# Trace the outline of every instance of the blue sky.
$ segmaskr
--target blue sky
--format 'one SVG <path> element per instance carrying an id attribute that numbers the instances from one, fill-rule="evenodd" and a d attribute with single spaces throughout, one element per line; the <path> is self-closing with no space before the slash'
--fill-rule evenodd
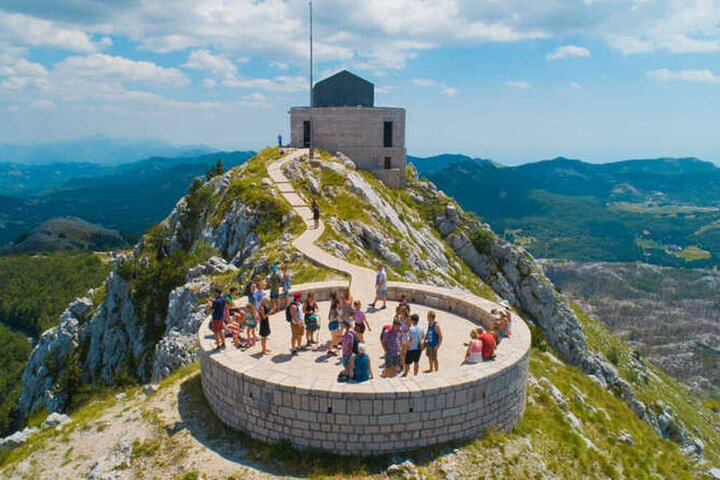
<path id="1" fill-rule="evenodd" d="M 563 155 L 595 162 L 661 156 L 696 156 L 720 163 L 720 2 L 709 0 L 586 0 L 582 1 L 456 0 L 316 0 L 316 79 L 346 67 L 376 84 L 376 104 L 407 108 L 407 147 L 412 155 L 458 152 L 511 164 Z M 0 0 L 0 142 L 12 143 L 77 138 L 98 133 L 121 138 L 157 138 L 179 144 L 200 144 L 229 149 L 261 148 L 288 131 L 287 107 L 307 103 L 307 3 L 303 1 L 200 0 L 95 2 L 87 0 L 45 1 Z"/>

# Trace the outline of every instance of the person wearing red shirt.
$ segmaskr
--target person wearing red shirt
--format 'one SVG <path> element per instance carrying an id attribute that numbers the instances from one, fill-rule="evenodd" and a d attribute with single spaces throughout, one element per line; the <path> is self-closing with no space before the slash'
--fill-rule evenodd
<path id="1" fill-rule="evenodd" d="M 481 333 L 478 338 L 482 343 L 482 357 L 484 361 L 492 360 L 495 358 L 496 342 L 495 338 L 492 333 L 488 332 L 483 329 Z"/>

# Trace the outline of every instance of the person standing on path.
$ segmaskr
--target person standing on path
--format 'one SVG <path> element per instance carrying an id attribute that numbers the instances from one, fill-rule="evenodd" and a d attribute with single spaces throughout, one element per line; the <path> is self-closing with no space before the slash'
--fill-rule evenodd
<path id="1" fill-rule="evenodd" d="M 207 301 L 212 311 L 212 330 L 215 336 L 216 344 L 216 348 L 219 350 L 223 350 L 226 348 L 224 336 L 224 323 L 228 313 L 228 304 L 220 288 L 214 288 L 215 298 Z"/>
<path id="2" fill-rule="evenodd" d="M 375 286 L 376 294 L 374 300 L 370 305 L 374 310 L 376 307 L 376 303 L 379 299 L 383 301 L 382 309 L 386 308 L 387 294 L 387 275 L 385 271 L 383 263 L 379 263 L 377 269 Z"/>
<path id="3" fill-rule="evenodd" d="M 426 373 L 430 373 L 439 369 L 438 356 L 438 351 L 442 343 L 442 333 L 440 327 L 436 321 L 436 315 L 434 311 L 430 310 L 427 315 L 428 323 L 428 328 L 425 337 L 424 342 L 426 346 L 427 354 L 429 362 L 429 369 L 424 372 Z"/>
<path id="4" fill-rule="evenodd" d="M 296 355 L 301 346 L 305 327 L 303 319 L 301 314 L 300 293 L 296 292 L 291 303 L 286 310 L 286 320 L 290 323 L 291 333 L 291 354 Z"/>
<path id="5" fill-rule="evenodd" d="M 411 364 L 413 365 L 414 375 L 417 375 L 419 370 L 419 362 L 421 354 L 421 348 L 424 335 L 424 331 L 419 325 L 419 316 L 413 313 L 410 317 L 411 325 L 409 329 L 408 336 L 409 338 L 408 349 L 405 356 L 404 371 L 402 375 L 404 378 L 408 375 Z"/>
<path id="6" fill-rule="evenodd" d="M 260 326 L 259 333 L 261 338 L 262 354 L 266 355 L 272 351 L 267 348 L 267 341 L 271 331 L 269 321 L 269 317 L 273 310 L 272 303 L 269 298 L 265 297 L 262 302 L 259 312 L 260 320 Z"/>
<path id="7" fill-rule="evenodd" d="M 320 210 L 319 206 L 315 198 L 314 200 L 313 198 L 311 206 L 313 215 L 314 224 L 314 228 L 317 229 L 319 228 Z"/>
<path id="8" fill-rule="evenodd" d="M 282 279 L 278 271 L 278 266 L 276 261 L 271 267 L 271 273 L 268 279 L 268 283 L 270 291 L 270 295 L 271 307 L 272 309 L 271 314 L 275 313 L 279 310 L 279 306 L 280 288 L 282 283 Z"/>

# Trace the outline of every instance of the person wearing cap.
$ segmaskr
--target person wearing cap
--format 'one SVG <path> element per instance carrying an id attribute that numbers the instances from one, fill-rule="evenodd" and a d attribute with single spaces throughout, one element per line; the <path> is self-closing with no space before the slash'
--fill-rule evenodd
<path id="1" fill-rule="evenodd" d="M 294 292 L 292 303 L 286 308 L 286 320 L 290 323 L 291 333 L 291 354 L 295 356 L 301 347 L 303 334 L 305 329 L 304 322 L 302 315 L 301 298 L 300 292 Z"/>
<path id="2" fill-rule="evenodd" d="M 496 331 L 500 339 L 505 338 L 509 338 L 511 335 L 511 320 L 510 305 L 506 300 L 502 300 L 499 304 L 501 308 L 492 311 L 497 317 L 494 323 L 494 331 Z"/>

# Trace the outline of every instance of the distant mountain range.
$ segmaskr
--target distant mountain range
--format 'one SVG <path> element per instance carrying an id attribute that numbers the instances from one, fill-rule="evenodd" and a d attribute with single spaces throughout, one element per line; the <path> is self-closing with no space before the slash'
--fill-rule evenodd
<path id="1" fill-rule="evenodd" d="M 0 175 L 3 194 L 0 194 L 0 246 L 7 245 L 49 219 L 57 217 L 72 216 L 119 231 L 130 240 L 167 215 L 179 197 L 185 194 L 189 185 L 195 177 L 205 174 L 220 158 L 228 168 L 241 164 L 255 153 L 250 151 L 218 152 L 192 157 L 180 157 L 170 158 L 156 157 L 112 167 L 102 166 L 95 164 L 52 164 L 41 167 L 11 166 L 0 166 Z M 9 190 L 12 196 L 4 194 L 6 185 L 11 183 L 8 178 L 9 167 L 29 173 L 32 187 L 28 187 L 31 195 L 20 195 L 21 192 Z"/>
<path id="2" fill-rule="evenodd" d="M 29 165 L 60 163 L 95 163 L 101 165 L 116 165 L 154 156 L 171 157 L 191 157 L 210 153 L 217 150 L 206 146 L 192 145 L 183 146 L 173 145 L 157 139 L 140 139 L 136 140 L 111 138 L 103 135 L 96 135 L 83 138 L 50 142 L 46 142 L 7 144 L 0 144 L 0 163 L 19 163 Z"/>
<path id="3" fill-rule="evenodd" d="M 630 160 L 597 165 L 564 158 L 560 158 L 512 167 L 502 166 L 490 161 L 455 155 L 442 155 L 428 158 L 409 158 L 418 168 L 421 174 L 431 179 L 436 185 L 493 226 L 497 232 L 527 247 L 535 256 L 586 261 L 629 261 L 642 260 L 670 266 L 716 266 L 720 257 L 720 168 L 711 163 L 694 158 L 665 158 L 645 160 Z"/>

